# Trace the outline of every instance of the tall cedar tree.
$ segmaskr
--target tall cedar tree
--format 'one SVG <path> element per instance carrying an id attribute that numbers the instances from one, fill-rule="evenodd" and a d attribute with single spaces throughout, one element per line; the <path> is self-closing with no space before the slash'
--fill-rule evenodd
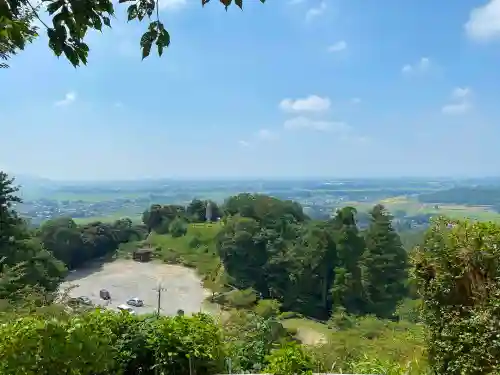
<path id="1" fill-rule="evenodd" d="M 392 217 L 382 205 L 376 205 L 370 213 L 371 219 L 369 227 L 365 234 L 366 248 L 361 261 L 362 280 L 365 296 L 367 300 L 367 312 L 386 318 L 392 316 L 399 301 L 408 294 L 406 284 L 408 268 L 408 257 L 399 237 L 392 226 Z"/>
<path id="2" fill-rule="evenodd" d="M 356 221 L 356 217 L 357 211 L 352 207 L 346 207 L 338 211 L 332 221 L 332 225 L 334 229 L 338 261 L 335 268 L 335 278 L 331 292 L 334 306 L 333 308 L 341 307 L 345 308 L 348 312 L 357 314 L 364 312 L 364 301 L 361 280 L 361 271 L 359 265 L 360 259 L 365 249 L 363 238 L 360 236 Z"/>

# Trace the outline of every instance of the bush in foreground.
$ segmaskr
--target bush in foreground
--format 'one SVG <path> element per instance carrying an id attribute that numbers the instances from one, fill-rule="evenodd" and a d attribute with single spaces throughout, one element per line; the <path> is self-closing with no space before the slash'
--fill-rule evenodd
<path id="1" fill-rule="evenodd" d="M 494 223 L 489 223 L 462 221 L 452 221 L 442 218 L 435 221 L 426 235 L 424 245 L 417 248 L 414 255 L 415 273 L 419 291 L 423 301 L 422 317 L 428 328 L 428 349 L 430 365 L 435 373 L 453 375 L 500 374 L 500 300 L 500 226 Z"/>
<path id="2" fill-rule="evenodd" d="M 68 320 L 47 319 L 36 315 L 32 315 L 7 322 L 0 327 L 0 374 L 18 374 L 35 373 L 39 375 L 50 374 L 154 374 L 158 373 L 169 374 L 189 373 L 190 368 L 200 375 L 218 373 L 222 368 L 222 337 L 220 329 L 208 315 L 198 314 L 191 317 L 179 316 L 174 317 L 148 318 L 133 316 L 127 313 L 115 313 L 96 310 L 92 312 L 75 316 Z"/>

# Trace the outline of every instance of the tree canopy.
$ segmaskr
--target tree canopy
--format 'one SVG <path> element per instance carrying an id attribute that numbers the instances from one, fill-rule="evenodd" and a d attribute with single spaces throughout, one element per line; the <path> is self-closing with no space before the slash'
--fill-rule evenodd
<path id="1" fill-rule="evenodd" d="M 43 0 L 39 5 L 33 5 L 30 0 L 0 0 L 0 59 L 6 61 L 13 55 L 22 50 L 41 33 L 40 27 L 47 33 L 50 48 L 57 57 L 64 56 L 75 67 L 87 63 L 90 46 L 85 41 L 86 36 L 90 30 L 102 31 L 103 27 L 110 27 L 115 11 L 112 0 Z M 151 50 L 155 45 L 159 56 L 163 54 L 164 49 L 170 45 L 171 37 L 160 18 L 159 5 L 159 0 L 119 0 L 119 3 L 127 3 L 127 17 L 128 21 L 136 20 L 141 21 L 145 19 L 149 20 L 149 25 L 139 41 L 143 59 L 150 55 Z M 243 10 L 243 0 L 218 0 L 227 9 L 232 3 Z M 51 17 L 51 24 L 44 22 L 45 14 Z M 201 0 L 202 7 L 211 0 Z M 35 19 L 42 26 L 36 26 L 32 23 Z M 4 68 L 8 66 L 4 61 L 0 66 Z M 259 0 L 262 4 L 266 0 Z"/>
<path id="2" fill-rule="evenodd" d="M 56 290 L 65 273 L 64 263 L 54 257 L 52 253 L 46 250 L 41 242 L 30 234 L 25 224 L 13 208 L 14 203 L 20 203 L 21 199 L 16 195 L 18 188 L 13 185 L 13 180 L 4 173 L 0 171 L 0 299 L 8 299 L 17 297 L 16 293 L 26 287 L 40 287 L 48 291 Z"/>

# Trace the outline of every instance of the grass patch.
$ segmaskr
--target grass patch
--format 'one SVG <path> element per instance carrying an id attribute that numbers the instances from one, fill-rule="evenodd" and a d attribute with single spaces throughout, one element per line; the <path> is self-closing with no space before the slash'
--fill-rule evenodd
<path id="1" fill-rule="evenodd" d="M 112 223 L 120 219 L 126 218 L 130 218 L 134 224 L 139 224 L 143 221 L 140 215 L 132 216 L 134 215 L 122 215 L 118 213 L 114 214 L 101 216 L 95 216 L 80 218 L 73 218 L 74 222 L 78 224 L 87 224 L 93 222 L 99 221 L 105 223 Z"/>
<path id="2" fill-rule="evenodd" d="M 153 232 L 149 237 L 146 243 L 155 249 L 155 255 L 166 263 L 179 264 L 196 269 L 201 276 L 205 276 L 214 272 L 220 267 L 220 259 L 216 251 L 214 240 L 222 225 L 218 223 L 203 223 L 199 224 L 190 224 L 186 235 L 181 237 L 173 237 L 169 234 L 161 235 Z"/>

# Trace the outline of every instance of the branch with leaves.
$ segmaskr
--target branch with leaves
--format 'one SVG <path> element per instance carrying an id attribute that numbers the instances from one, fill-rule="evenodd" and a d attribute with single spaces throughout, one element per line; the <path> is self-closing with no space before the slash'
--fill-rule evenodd
<path id="1" fill-rule="evenodd" d="M 46 28 L 49 41 L 49 48 L 59 57 L 63 54 L 75 68 L 81 64 L 87 65 L 89 47 L 85 42 L 85 37 L 90 29 L 102 32 L 103 26 L 111 27 L 111 19 L 115 16 L 112 0 L 43 0 L 41 5 L 52 18 L 52 26 L 45 24 L 39 14 L 39 8 L 35 7 L 27 0 L 0 0 L 0 58 L 6 60 L 18 50 L 23 50 L 27 42 L 31 41 L 38 35 L 35 28 L 31 27 L 31 21 L 36 18 Z M 154 43 L 160 57 L 165 49 L 170 45 L 170 36 L 160 18 L 158 0 L 119 0 L 119 3 L 132 3 L 127 7 L 128 21 L 136 20 L 142 21 L 146 18 L 151 21 L 146 31 L 139 40 L 143 59 L 149 56 Z M 234 3 L 238 8 L 243 9 L 243 0 L 218 0 L 227 8 Z M 211 0 L 201 0 L 202 6 L 208 4 Z M 266 0 L 258 0 L 263 4 Z M 2 68 L 7 64 L 0 64 Z"/>

